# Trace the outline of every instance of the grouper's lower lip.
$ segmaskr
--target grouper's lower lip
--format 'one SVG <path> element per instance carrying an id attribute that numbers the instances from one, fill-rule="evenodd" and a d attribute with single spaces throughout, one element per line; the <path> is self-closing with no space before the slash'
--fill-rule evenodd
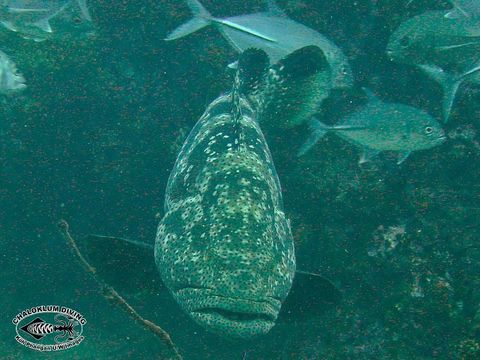
<path id="1" fill-rule="evenodd" d="M 200 325 L 210 331 L 225 336 L 235 338 L 246 339 L 265 334 L 274 326 L 281 304 L 279 300 L 272 297 L 268 297 L 256 299 L 228 297 L 216 294 L 215 290 L 194 288 L 185 288 L 174 293 L 178 302 L 189 315 Z"/>

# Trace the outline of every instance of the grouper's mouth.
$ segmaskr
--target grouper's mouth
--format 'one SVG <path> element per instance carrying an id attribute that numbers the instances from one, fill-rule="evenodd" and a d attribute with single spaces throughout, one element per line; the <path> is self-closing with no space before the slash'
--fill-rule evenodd
<path id="1" fill-rule="evenodd" d="M 176 291 L 174 295 L 181 306 L 196 322 L 209 331 L 225 336 L 234 338 L 247 339 L 260 335 L 266 334 L 274 325 L 281 306 L 280 300 L 272 297 L 256 298 L 252 298 L 224 296 L 212 289 L 188 288 L 184 288 Z"/>

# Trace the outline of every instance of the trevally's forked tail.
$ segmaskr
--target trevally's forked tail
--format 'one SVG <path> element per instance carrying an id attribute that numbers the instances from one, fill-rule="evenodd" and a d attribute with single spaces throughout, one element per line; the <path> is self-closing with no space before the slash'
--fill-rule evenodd
<path id="1" fill-rule="evenodd" d="M 195 0 L 186 0 L 187 4 L 190 9 L 193 13 L 194 17 L 189 21 L 181 25 L 167 35 L 168 36 L 164 39 L 168 41 L 173 40 L 180 38 L 197 31 L 211 24 L 213 18 L 207 10 L 203 7 L 201 3 Z"/>
<path id="2" fill-rule="evenodd" d="M 442 114 L 444 123 L 447 123 L 459 88 L 462 83 L 468 82 L 469 78 L 480 72 L 480 61 L 479 63 L 474 64 L 472 68 L 459 75 L 455 74 L 450 74 L 440 67 L 432 65 L 418 65 L 419 68 L 424 71 L 427 75 L 441 86 L 443 91 Z"/>
<path id="3" fill-rule="evenodd" d="M 319 120 L 313 117 L 308 122 L 309 129 L 310 127 L 311 135 L 307 139 L 304 144 L 302 144 L 297 153 L 297 156 L 300 157 L 304 155 L 323 137 L 330 131 L 346 131 L 365 130 L 365 126 L 357 125 L 359 126 L 345 125 L 334 125 L 330 126 L 323 123 Z"/>

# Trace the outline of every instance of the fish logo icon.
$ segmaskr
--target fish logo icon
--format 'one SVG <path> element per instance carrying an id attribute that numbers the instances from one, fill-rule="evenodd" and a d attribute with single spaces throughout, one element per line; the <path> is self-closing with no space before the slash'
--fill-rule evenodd
<path id="1" fill-rule="evenodd" d="M 76 311 L 63 306 L 51 305 L 47 306 L 43 305 L 30 308 L 23 311 L 13 318 L 12 322 L 16 327 L 17 334 L 16 339 L 19 343 L 34 350 L 43 351 L 53 351 L 64 350 L 76 346 L 82 342 L 84 338 L 83 334 L 83 327 L 87 321 L 82 315 Z"/>
<path id="2" fill-rule="evenodd" d="M 47 335 L 58 332 L 61 333 L 55 337 L 55 342 L 58 343 L 62 342 L 61 338 L 68 340 L 72 340 L 79 333 L 73 328 L 79 325 L 78 321 L 75 320 L 71 317 L 62 315 L 62 314 L 55 315 L 55 320 L 61 324 L 51 324 L 46 322 L 41 318 L 36 318 L 29 323 L 20 328 L 33 337 L 37 340 L 39 340 Z M 61 319 L 63 316 L 65 320 Z"/>

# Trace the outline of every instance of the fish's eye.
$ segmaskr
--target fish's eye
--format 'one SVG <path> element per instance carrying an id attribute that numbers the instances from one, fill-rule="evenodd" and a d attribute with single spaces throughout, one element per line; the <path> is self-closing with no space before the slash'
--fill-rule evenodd
<path id="1" fill-rule="evenodd" d="M 426 135 L 430 135 L 432 134 L 434 130 L 431 126 L 429 126 L 425 127 L 425 131 L 424 129 Z"/>
<path id="2" fill-rule="evenodd" d="M 74 24 L 78 25 L 82 23 L 83 22 L 81 18 L 78 16 L 76 16 L 72 19 Z"/>
<path id="3" fill-rule="evenodd" d="M 402 37 L 399 42 L 402 47 L 406 47 L 410 45 L 411 41 L 411 38 L 407 35 L 403 37 Z"/>

